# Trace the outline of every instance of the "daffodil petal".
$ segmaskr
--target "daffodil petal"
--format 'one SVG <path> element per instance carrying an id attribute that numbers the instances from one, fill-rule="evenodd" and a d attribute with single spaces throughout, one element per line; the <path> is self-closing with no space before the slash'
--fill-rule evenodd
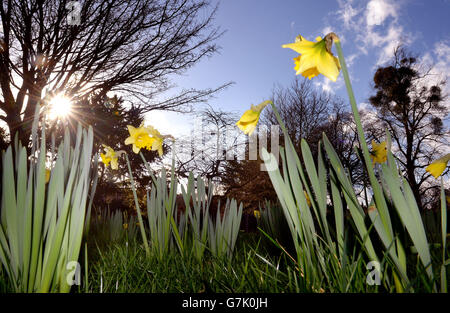
<path id="1" fill-rule="evenodd" d="M 309 54 L 306 54 L 302 55 L 302 58 L 298 68 L 297 72 L 303 72 L 311 68 L 313 68 L 317 67 L 317 57 L 314 55 Z"/>
<path id="2" fill-rule="evenodd" d="M 332 80 L 332 81 L 336 81 L 337 78 L 339 74 L 339 70 L 332 55 L 325 50 L 318 55 L 319 60 L 317 63 L 317 70 L 325 76 Z"/>
<path id="3" fill-rule="evenodd" d="M 258 106 L 253 106 L 253 110 L 259 113 L 261 113 L 261 111 L 269 104 L 273 102 L 271 100 L 267 100 L 263 102 L 257 105 Z M 259 119 L 259 115 L 258 113 L 258 117 Z"/>
<path id="4" fill-rule="evenodd" d="M 135 145 L 133 145 L 132 149 L 135 154 L 138 154 L 140 150 L 140 148 L 139 148 Z"/>
<path id="5" fill-rule="evenodd" d="M 426 171 L 427 171 L 432 174 L 435 178 L 438 178 L 443 173 L 447 166 L 447 163 L 443 163 L 443 162 L 441 163 L 433 163 L 429 165 L 426 167 Z"/>
<path id="6" fill-rule="evenodd" d="M 130 134 L 130 136 L 133 136 L 136 131 L 136 128 L 130 125 L 127 125 L 128 130 Z"/>
<path id="7" fill-rule="evenodd" d="M 245 111 L 241 118 L 240 118 L 239 122 L 243 123 L 247 123 L 255 121 L 259 117 L 259 113 L 254 111 L 250 109 L 250 110 Z"/>
<path id="8" fill-rule="evenodd" d="M 129 136 L 131 137 L 126 138 L 125 141 L 125 145 L 128 145 L 134 143 L 134 141 L 135 141 L 133 137 Z"/>
<path id="9" fill-rule="evenodd" d="M 246 134 L 250 136 L 254 131 L 256 128 L 256 123 L 254 124 L 249 124 L 249 125 L 245 127 L 244 132 Z"/>
<path id="10" fill-rule="evenodd" d="M 438 178 L 445 170 L 449 160 L 450 162 L 450 153 L 434 161 L 429 165 L 426 167 L 426 171 L 430 172 L 435 178 Z"/>
<path id="11" fill-rule="evenodd" d="M 303 39 L 303 40 L 295 42 L 296 43 L 285 44 L 281 46 L 284 48 L 289 48 L 301 54 L 305 53 L 311 50 L 311 48 L 313 48 L 316 43 Z"/>

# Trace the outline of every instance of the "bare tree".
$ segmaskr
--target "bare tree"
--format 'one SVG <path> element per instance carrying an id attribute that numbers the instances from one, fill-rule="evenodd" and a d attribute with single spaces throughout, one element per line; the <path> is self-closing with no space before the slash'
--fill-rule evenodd
<path id="1" fill-rule="evenodd" d="M 80 12 L 73 7 L 73 1 L 59 0 L 5 0 L 0 3 L 0 85 L 1 89 L 0 108 L 3 113 L 0 118 L 8 124 L 11 138 L 18 132 L 20 141 L 26 144 L 29 139 L 31 121 L 36 107 L 47 91 L 63 92 L 76 100 L 95 92 L 101 101 L 109 91 L 128 95 L 143 113 L 156 109 L 177 111 L 188 110 L 193 103 L 206 101 L 210 95 L 222 88 L 202 90 L 185 90 L 173 97 L 162 101 L 157 98 L 171 87 L 169 76 L 183 72 L 205 57 L 210 56 L 218 50 L 215 40 L 223 33 L 212 24 L 217 7 L 210 9 L 209 1 L 179 0 L 144 0 L 128 1 L 94 0 L 74 1 L 80 4 Z M 73 25 L 73 14 L 79 14 L 79 25 Z"/>
<path id="2" fill-rule="evenodd" d="M 296 78 L 289 87 L 278 87 L 273 90 L 273 101 L 279 112 L 298 154 L 301 155 L 301 139 L 305 139 L 310 147 L 314 157 L 316 160 L 319 143 L 322 137 L 322 133 L 326 134 L 328 138 L 335 148 L 337 153 L 355 185 L 359 185 L 362 181 L 363 174 L 360 162 L 354 150 L 358 143 L 354 122 L 352 116 L 348 111 L 344 110 L 344 105 L 341 99 L 329 93 L 318 93 L 309 80 L 301 79 Z M 278 122 L 273 111 L 268 109 L 263 116 L 263 122 L 268 125 L 277 125 Z"/>
<path id="3" fill-rule="evenodd" d="M 238 118 L 235 114 L 208 106 L 196 114 L 196 123 L 199 123 L 193 128 L 201 128 L 196 130 L 197 132 L 187 139 L 180 139 L 185 150 L 177 152 L 177 173 L 182 177 L 187 177 L 191 171 L 200 176 L 216 183 L 220 184 L 224 173 L 227 160 L 227 154 L 231 151 L 237 150 L 237 146 L 244 144 L 239 139 L 240 132 L 235 128 L 235 124 Z M 234 132 L 229 130 L 235 130 Z"/>
<path id="4" fill-rule="evenodd" d="M 341 100 L 330 94 L 318 93 L 310 81 L 296 78 L 291 85 L 286 87 L 280 86 L 275 88 L 272 94 L 272 99 L 283 121 L 298 154 L 301 155 L 301 139 L 306 139 L 316 160 L 319 144 L 324 132 L 335 148 L 338 155 L 349 174 L 354 185 L 359 187 L 359 194 L 364 191 L 363 169 L 354 148 L 357 147 L 358 140 L 351 113 L 344 110 L 344 106 Z M 228 196 L 238 199 L 244 203 L 244 207 L 255 208 L 263 204 L 263 199 L 276 201 L 277 197 L 267 172 L 259 170 L 263 162 L 258 154 L 257 160 L 231 161 L 227 163 L 223 182 Z M 279 125 L 273 111 L 268 106 L 263 112 L 261 122 L 269 129 L 274 125 Z M 284 138 L 281 132 L 280 145 L 284 145 Z M 272 138 L 271 134 L 267 134 L 267 138 Z"/>
<path id="5" fill-rule="evenodd" d="M 371 104 L 376 109 L 376 116 L 367 123 L 366 128 L 373 137 L 383 138 L 385 128 L 391 133 L 393 144 L 393 150 L 402 170 L 412 189 L 420 208 L 424 208 L 427 204 L 426 193 L 437 186 L 434 179 L 430 179 L 430 174 L 424 170 L 428 164 L 443 153 L 443 147 L 448 146 L 449 131 L 444 122 L 448 116 L 448 107 L 445 103 L 445 96 L 442 91 L 445 81 L 431 82 L 433 78 L 429 68 L 418 62 L 418 59 L 401 47 L 397 47 L 394 53 L 391 64 L 378 68 L 374 76 L 374 89 L 376 94 L 369 99 Z"/>
<path id="6" fill-rule="evenodd" d="M 310 81 L 296 78 L 289 87 L 275 87 L 272 96 L 275 105 L 280 114 L 281 118 L 286 125 L 288 133 L 296 148 L 300 153 L 300 144 L 302 137 L 310 144 L 316 145 L 310 148 L 313 151 L 317 151 L 317 144 L 321 136 L 321 132 L 316 131 L 328 120 L 331 106 L 333 100 L 330 94 L 320 93 L 316 92 Z M 263 123 L 269 125 L 278 125 L 274 112 L 271 110 L 265 110 L 263 116 Z"/>

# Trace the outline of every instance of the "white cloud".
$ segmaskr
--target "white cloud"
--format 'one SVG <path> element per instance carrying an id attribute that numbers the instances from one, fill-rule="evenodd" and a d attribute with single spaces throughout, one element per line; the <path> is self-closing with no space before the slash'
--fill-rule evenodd
<path id="1" fill-rule="evenodd" d="M 438 58 L 439 61 L 444 63 L 448 65 L 449 63 L 450 65 L 450 43 L 445 41 L 442 41 L 435 44 L 435 48 L 434 52 Z"/>
<path id="2" fill-rule="evenodd" d="M 394 22 L 389 25 L 387 30 L 384 34 L 380 32 L 372 31 L 368 31 L 363 38 L 365 44 L 363 49 L 367 49 L 373 47 L 377 47 L 381 49 L 379 49 L 378 58 L 374 66 L 378 66 L 385 63 L 392 58 L 394 50 L 397 46 L 401 44 L 408 45 L 412 43 L 412 36 L 404 31 L 403 27 Z"/>
<path id="3" fill-rule="evenodd" d="M 403 28 L 399 23 L 399 15 L 400 5 L 392 0 L 375 0 L 355 2 L 351 0 L 337 0 L 340 8 L 337 12 L 338 18 L 344 23 L 344 29 L 351 31 L 346 33 L 354 36 L 350 39 L 360 43 L 356 45 L 359 52 L 352 54 L 352 59 L 346 62 L 351 65 L 362 53 L 366 55 L 370 53 L 375 53 L 376 57 L 373 67 L 379 66 L 389 60 L 392 55 L 394 48 L 401 43 L 406 44 L 411 43 L 410 37 L 412 38 L 409 34 L 405 33 Z"/>
<path id="4" fill-rule="evenodd" d="M 365 102 L 362 102 L 358 104 L 358 109 L 361 110 L 369 110 L 370 108 L 370 107 L 369 103 Z"/>
<path id="5" fill-rule="evenodd" d="M 170 134 L 176 137 L 183 136 L 189 134 L 191 129 L 190 123 L 192 120 L 192 116 L 180 113 L 172 112 L 159 111 L 155 110 L 150 112 L 145 115 L 145 121 L 146 125 L 150 125 L 154 127 L 159 130 L 163 134 Z"/>
<path id="6" fill-rule="evenodd" d="M 322 29 L 322 33 L 324 36 L 331 32 L 333 32 L 333 30 L 331 26 L 326 26 L 326 27 Z"/>
<path id="7" fill-rule="evenodd" d="M 331 85 L 332 81 L 329 79 L 324 77 L 323 76 L 321 81 L 317 81 L 314 83 L 317 87 L 322 89 L 323 92 L 330 93 L 334 93 L 332 87 L 336 87 Z"/>
<path id="8" fill-rule="evenodd" d="M 338 0 L 340 10 L 337 11 L 338 17 L 340 19 L 344 22 L 344 27 L 347 29 L 354 28 L 357 23 L 358 23 L 358 19 L 354 18 L 362 11 L 360 10 L 362 9 L 351 6 L 353 1 L 348 1 Z"/>
<path id="9" fill-rule="evenodd" d="M 412 43 L 413 36 L 405 31 L 404 27 L 400 23 L 400 17 L 401 8 L 400 3 L 393 0 L 376 0 L 364 1 L 338 0 L 339 9 L 336 13 L 339 19 L 343 22 L 346 35 L 353 41 L 360 44 L 356 45 L 359 52 L 353 54 L 353 58 L 350 64 L 358 58 L 361 53 L 375 55 L 373 67 L 376 67 L 388 61 L 393 55 L 394 48 L 400 44 L 408 45 Z"/>
<path id="10" fill-rule="evenodd" d="M 360 55 L 357 53 L 353 53 L 355 54 L 352 54 L 345 58 L 346 64 L 348 68 L 352 67 L 354 63 L 354 62 L 357 58 Z"/>
<path id="11" fill-rule="evenodd" d="M 438 42 L 434 44 L 434 49 L 431 50 L 424 55 L 421 60 L 425 65 L 427 67 L 431 67 L 427 81 L 428 85 L 432 85 L 447 80 L 445 87 L 444 93 L 450 94 L 450 83 L 448 80 L 450 69 L 450 41 L 446 40 Z"/>
<path id="12" fill-rule="evenodd" d="M 386 0 L 367 0 L 363 1 L 345 0 L 338 0 L 339 9 L 331 14 L 333 19 L 341 22 L 338 24 L 328 24 L 321 31 L 325 33 L 332 28 L 342 39 L 345 35 L 348 40 L 355 43 L 354 50 L 349 50 L 346 58 L 346 62 L 349 67 L 355 66 L 359 57 L 363 54 L 371 58 L 373 63 L 369 64 L 374 68 L 383 65 L 391 59 L 395 48 L 399 45 L 403 45 L 407 46 L 413 43 L 415 37 L 409 32 L 405 28 L 402 23 L 402 6 L 406 1 Z M 325 91 L 329 91 L 329 84 L 324 81 L 316 84 Z M 441 47 L 442 55 L 449 55 L 444 50 L 445 47 Z"/>
<path id="13" fill-rule="evenodd" d="M 398 7 L 394 3 L 387 0 L 372 0 L 367 4 L 366 11 L 366 22 L 368 27 L 371 27 L 375 25 L 380 25 L 390 16 L 397 20 Z"/>
<path id="14" fill-rule="evenodd" d="M 398 19 L 399 5 L 391 0 L 370 0 L 367 4 L 365 12 L 366 34 L 360 34 L 364 39 L 365 45 L 363 49 L 367 54 L 367 49 L 374 47 L 379 47 L 378 59 L 374 65 L 375 67 L 384 64 L 392 57 L 395 47 L 401 44 L 407 45 L 411 43 L 411 36 L 405 32 L 403 27 L 399 24 Z M 386 24 L 387 29 L 384 33 L 381 30 L 377 31 L 375 26 L 380 26 Z M 389 17 L 393 18 L 388 22 Z"/>
<path id="15" fill-rule="evenodd" d="M 339 89 L 344 86 L 344 81 L 341 74 L 340 76 L 339 74 L 337 81 L 335 82 L 332 81 L 326 77 L 322 75 L 320 77 L 322 78 L 319 80 L 315 80 L 314 84 L 317 88 L 321 88 L 323 92 L 328 93 L 335 94 L 335 91 Z"/>

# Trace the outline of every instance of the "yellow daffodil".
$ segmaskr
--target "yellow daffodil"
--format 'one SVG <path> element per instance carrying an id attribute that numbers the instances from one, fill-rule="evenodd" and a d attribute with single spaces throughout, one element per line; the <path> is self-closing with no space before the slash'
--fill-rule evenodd
<path id="1" fill-rule="evenodd" d="M 169 135 L 161 135 L 160 132 L 151 126 L 148 126 L 149 133 L 154 139 L 153 143 L 152 144 L 152 151 L 158 151 L 159 156 L 162 156 L 163 154 L 163 143 L 164 139 L 170 138 L 174 139 L 173 136 Z"/>
<path id="2" fill-rule="evenodd" d="M 152 146 L 152 150 L 154 151 L 158 151 L 159 156 L 162 156 L 163 152 L 163 148 L 162 150 L 164 140 L 169 139 L 175 140 L 175 138 L 171 135 L 161 135 L 159 131 L 153 128 L 151 131 L 152 136 L 156 139 L 155 140 Z"/>
<path id="3" fill-rule="evenodd" d="M 296 37 L 295 43 L 293 43 L 282 45 L 283 48 L 289 48 L 301 54 L 298 57 L 294 58 L 295 64 L 296 75 L 302 74 L 306 78 L 310 79 L 321 74 L 333 81 L 336 81 L 341 67 L 338 59 L 331 53 L 331 47 L 333 40 L 337 40 L 337 36 L 331 32 L 322 39 L 321 37 L 317 37 L 315 42 L 309 41 L 300 35 Z"/>
<path id="4" fill-rule="evenodd" d="M 427 171 L 432 174 L 435 178 L 438 178 L 443 173 L 447 166 L 447 164 L 450 159 L 450 153 L 432 162 L 431 164 L 426 167 L 426 171 Z"/>
<path id="5" fill-rule="evenodd" d="M 45 172 L 45 182 L 48 183 L 50 179 L 51 171 L 52 170 L 46 169 Z"/>
<path id="6" fill-rule="evenodd" d="M 160 136 L 154 136 L 155 140 L 153 141 L 152 148 L 153 151 L 158 151 L 159 156 L 162 156 L 163 154 L 163 138 Z"/>
<path id="7" fill-rule="evenodd" d="M 118 158 L 121 154 L 126 152 L 121 150 L 119 151 L 115 151 L 110 147 L 106 145 L 103 145 L 106 153 L 102 153 L 100 154 L 102 161 L 105 165 L 107 168 L 109 165 L 109 163 L 111 163 L 111 167 L 114 171 L 118 169 Z"/>
<path id="8" fill-rule="evenodd" d="M 252 105 L 251 104 L 251 109 L 248 110 L 244 112 L 244 113 L 240 119 L 236 124 L 245 134 L 251 135 L 255 129 L 257 124 L 258 123 L 261 112 L 264 108 L 266 106 L 270 103 L 272 103 L 272 101 L 268 100 L 263 102 L 256 106 Z"/>
<path id="9" fill-rule="evenodd" d="M 372 151 L 370 152 L 370 156 L 372 160 L 373 164 L 386 162 L 387 158 L 387 155 L 386 142 L 384 141 L 379 144 L 377 144 L 373 139 L 372 141 Z"/>
<path id="10" fill-rule="evenodd" d="M 141 150 L 139 149 L 144 148 L 148 150 L 151 150 L 155 138 L 151 137 L 150 131 L 149 128 L 145 127 L 142 125 L 138 128 L 136 128 L 130 125 L 127 125 L 130 136 L 126 138 L 125 143 L 126 145 L 133 144 L 133 152 L 137 154 Z"/>
<path id="11" fill-rule="evenodd" d="M 129 224 L 125 223 L 124 222 L 123 227 L 126 231 L 128 229 L 128 225 Z"/>
<path id="12" fill-rule="evenodd" d="M 259 210 L 254 210 L 254 214 L 255 218 L 260 219 L 261 215 Z"/>

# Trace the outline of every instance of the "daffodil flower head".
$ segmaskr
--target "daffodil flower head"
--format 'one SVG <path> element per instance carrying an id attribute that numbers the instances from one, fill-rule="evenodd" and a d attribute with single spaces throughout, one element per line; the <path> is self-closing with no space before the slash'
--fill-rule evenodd
<path id="1" fill-rule="evenodd" d="M 373 164 L 378 163 L 383 163 L 387 161 L 387 153 L 386 142 L 384 141 L 379 144 L 377 144 L 373 139 L 372 142 L 372 151 L 370 152 L 370 156 L 372 160 Z"/>
<path id="2" fill-rule="evenodd" d="M 164 139 L 158 130 L 152 128 L 151 134 L 155 140 L 153 141 L 152 148 L 153 151 L 158 151 L 159 156 L 162 156 L 163 154 L 163 143 Z"/>
<path id="3" fill-rule="evenodd" d="M 254 212 L 253 212 L 256 219 L 260 219 L 261 217 L 260 211 L 258 210 L 254 210 Z"/>
<path id="4" fill-rule="evenodd" d="M 426 171 L 427 171 L 432 174 L 435 178 L 438 178 L 443 173 L 447 166 L 448 162 L 450 159 L 450 153 L 432 162 L 431 164 L 426 167 Z"/>
<path id="5" fill-rule="evenodd" d="M 262 110 L 269 104 L 273 102 L 269 100 L 263 102 L 256 106 L 252 104 L 250 109 L 244 112 L 244 113 L 240 119 L 236 124 L 244 133 L 244 134 L 251 135 L 255 129 L 259 120 L 260 115 Z"/>
<path id="6" fill-rule="evenodd" d="M 296 75 L 302 74 L 306 78 L 310 79 L 321 74 L 333 81 L 336 81 L 341 67 L 338 59 L 331 53 L 331 48 L 333 40 L 338 40 L 338 37 L 334 33 L 330 33 L 322 39 L 320 36 L 316 38 L 316 42 L 309 41 L 300 35 L 296 37 L 295 43 L 293 43 L 282 45 L 283 48 L 289 48 L 299 53 L 300 55 L 294 59 L 295 65 Z"/>
<path id="7" fill-rule="evenodd" d="M 115 151 L 110 147 L 106 145 L 103 144 L 105 152 L 100 154 L 102 162 L 104 163 L 107 168 L 111 162 L 111 167 L 114 171 L 118 169 L 118 158 L 119 158 L 121 154 L 125 153 L 126 152 L 121 150 L 119 151 Z"/>
<path id="8" fill-rule="evenodd" d="M 152 126 L 148 126 L 147 128 L 150 134 L 154 140 L 153 139 L 151 150 L 154 151 L 158 151 L 159 156 L 163 156 L 163 144 L 164 140 L 170 138 L 174 141 L 174 137 L 171 135 L 161 135 L 161 133 L 153 127 Z"/>
<path id="9" fill-rule="evenodd" d="M 128 130 L 130 135 L 125 141 L 126 146 L 127 145 L 132 144 L 133 146 L 132 148 L 134 153 L 139 153 L 140 149 L 143 148 L 150 150 L 152 149 L 153 142 L 156 138 L 151 137 L 150 129 L 149 128 L 142 125 L 138 128 L 136 128 L 130 125 L 127 125 Z"/>

